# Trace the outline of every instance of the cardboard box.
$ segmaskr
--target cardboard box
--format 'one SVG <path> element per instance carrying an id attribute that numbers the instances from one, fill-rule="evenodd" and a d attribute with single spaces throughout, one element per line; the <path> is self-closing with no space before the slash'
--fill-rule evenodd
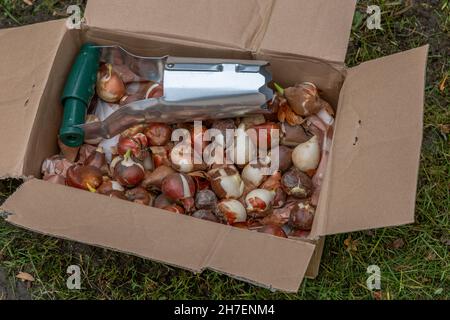
<path id="1" fill-rule="evenodd" d="M 265 287 L 291 292 L 297 291 L 307 269 L 310 277 L 317 274 L 325 235 L 404 224 L 413 222 L 418 168 L 421 143 L 425 71 L 428 47 L 422 47 L 364 63 L 348 70 L 344 63 L 356 0 L 226 0 L 169 1 L 157 0 L 90 0 L 86 8 L 85 21 L 81 30 L 67 30 L 64 19 L 17 28 L 0 30 L 0 147 L 5 151 L 0 158 L 0 177 L 26 177 L 26 182 L 2 205 L 1 210 L 10 214 L 6 220 L 14 225 L 45 234 L 124 252 L 198 272 L 209 269 Z M 150 56 L 164 55 L 269 60 L 272 66 L 274 80 L 286 86 L 303 81 L 313 81 L 324 91 L 324 96 L 337 110 L 336 127 L 329 164 L 312 231 L 310 241 L 279 238 L 180 215 L 51 183 L 40 180 L 40 165 L 45 158 L 58 152 L 56 138 L 62 113 L 60 98 L 68 72 L 81 44 L 87 40 L 102 44 L 119 44 L 135 54 Z"/>

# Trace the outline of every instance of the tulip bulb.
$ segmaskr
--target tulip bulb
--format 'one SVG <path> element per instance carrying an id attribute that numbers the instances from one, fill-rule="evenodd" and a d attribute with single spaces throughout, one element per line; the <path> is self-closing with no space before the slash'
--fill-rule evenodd
<path id="1" fill-rule="evenodd" d="M 210 190 L 206 189 L 207 190 L 202 190 L 197 192 L 195 199 L 195 205 L 197 209 L 200 209 L 213 210 L 216 208 L 218 200 L 214 192 Z"/>
<path id="2" fill-rule="evenodd" d="M 300 144 L 293 150 L 292 155 L 292 161 L 295 167 L 304 172 L 308 172 L 316 169 L 319 163 L 320 159 L 320 147 L 319 142 L 317 136 L 313 136 L 310 140 L 304 143 Z"/>
<path id="3" fill-rule="evenodd" d="M 245 222 L 247 218 L 247 214 L 245 209 L 243 205 L 238 200 L 230 199 L 226 199 L 219 202 L 218 207 L 218 213 L 225 219 L 227 223 L 231 225 L 240 222 Z"/>
<path id="4" fill-rule="evenodd" d="M 267 212 L 272 206 L 275 196 L 276 192 L 264 189 L 255 189 L 248 193 L 245 198 L 245 202 L 247 207 L 247 212 L 252 213 L 257 213 L 255 214 L 263 213 Z"/>
<path id="5" fill-rule="evenodd" d="M 284 91 L 284 95 L 288 102 L 290 107 L 292 108 L 297 115 L 304 116 L 308 116 L 316 113 L 323 107 L 322 102 L 318 94 L 317 88 L 314 84 L 309 82 L 304 82 L 306 83 L 298 84 L 294 87 L 286 88 Z"/>
<path id="6" fill-rule="evenodd" d="M 231 165 L 226 166 L 220 166 L 217 168 L 211 169 L 208 173 L 209 177 L 210 175 L 212 189 L 215 193 L 220 199 L 237 199 L 243 194 L 244 190 L 244 183 L 241 178 L 237 169 Z"/>
<path id="7" fill-rule="evenodd" d="M 304 230 L 308 231 L 311 230 L 314 218 L 315 212 L 315 208 L 308 203 L 298 202 L 291 210 L 289 223 L 296 229 Z"/>
<path id="8" fill-rule="evenodd" d="M 97 192 L 101 194 L 108 195 L 113 191 L 117 191 L 124 192 L 124 189 L 120 183 L 116 181 L 112 180 L 106 180 L 108 181 L 104 181 L 97 189 Z"/>
<path id="9" fill-rule="evenodd" d="M 131 157 L 131 150 L 128 150 L 126 154 L 122 157 L 115 158 L 111 164 L 112 168 L 112 172 L 114 172 L 114 178 L 121 184 L 126 187 L 133 187 L 139 184 L 143 180 L 145 175 L 145 171 L 142 165 L 134 161 Z"/>
<path id="10" fill-rule="evenodd" d="M 241 175 L 243 182 L 253 188 L 258 188 L 261 184 L 267 177 L 266 172 L 268 169 L 268 167 L 258 162 L 259 163 L 253 164 L 247 164 L 242 171 Z"/>
<path id="11" fill-rule="evenodd" d="M 161 189 L 162 181 L 169 175 L 176 172 L 171 167 L 165 166 L 163 165 L 158 167 L 152 172 L 147 171 L 144 179 L 142 182 L 142 186 L 147 189 L 154 189 L 159 190 Z"/>
<path id="12" fill-rule="evenodd" d="M 148 140 L 148 144 L 151 146 L 162 146 L 167 144 L 170 140 L 172 132 L 172 130 L 170 126 L 164 123 L 152 123 L 148 125 L 148 127 L 143 131 L 146 136 Z"/>
<path id="13" fill-rule="evenodd" d="M 107 102 L 114 103 L 119 101 L 124 95 L 126 91 L 125 86 L 122 80 L 118 74 L 113 70 L 112 64 L 104 64 L 100 69 L 97 76 L 97 82 L 96 87 L 98 96 L 103 100 Z"/>
<path id="14" fill-rule="evenodd" d="M 153 198 L 150 193 L 149 193 L 142 187 L 137 187 L 126 191 L 125 194 L 126 198 L 130 201 L 141 204 L 146 205 L 151 205 Z"/>
<path id="15" fill-rule="evenodd" d="M 102 172 L 98 168 L 91 166 L 87 166 L 76 164 L 71 167 L 67 170 L 66 185 L 81 189 L 88 190 L 94 193 L 98 187 L 103 183 Z"/>
<path id="16" fill-rule="evenodd" d="M 281 186 L 286 193 L 291 196 L 302 199 L 310 196 L 313 190 L 313 185 L 310 177 L 296 168 L 294 166 L 282 176 L 281 181 Z"/>
<path id="17" fill-rule="evenodd" d="M 194 200 L 193 198 L 195 194 L 195 184 L 192 178 L 186 174 L 180 173 L 173 173 L 164 178 L 161 189 L 162 193 L 172 200 L 181 202 L 186 210 L 187 212 L 191 211 L 194 207 Z"/>

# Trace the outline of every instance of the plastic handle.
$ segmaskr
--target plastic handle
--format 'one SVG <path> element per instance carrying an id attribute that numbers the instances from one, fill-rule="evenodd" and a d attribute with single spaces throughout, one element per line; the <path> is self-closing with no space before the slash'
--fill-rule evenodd
<path id="1" fill-rule="evenodd" d="M 72 147 L 80 146 L 84 140 L 84 130 L 76 126 L 85 123 L 86 111 L 88 106 L 95 92 L 95 86 L 100 58 L 100 49 L 93 44 L 83 44 L 72 67 L 66 83 L 64 89 L 61 101 L 64 109 L 63 117 L 59 133 L 61 141 L 66 145 Z"/>

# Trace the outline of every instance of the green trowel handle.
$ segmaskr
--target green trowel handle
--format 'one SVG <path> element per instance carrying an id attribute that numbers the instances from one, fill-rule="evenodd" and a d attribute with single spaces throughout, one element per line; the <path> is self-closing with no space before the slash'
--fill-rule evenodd
<path id="1" fill-rule="evenodd" d="M 86 110 L 94 94 L 97 72 L 99 65 L 100 55 L 100 51 L 94 44 L 84 44 L 81 48 L 79 53 L 72 67 L 66 83 L 62 97 L 62 102 L 64 109 L 62 122 L 59 133 L 61 141 L 66 145 L 72 147 L 80 146 L 84 140 L 84 131 L 80 128 L 75 126 L 85 123 Z"/>

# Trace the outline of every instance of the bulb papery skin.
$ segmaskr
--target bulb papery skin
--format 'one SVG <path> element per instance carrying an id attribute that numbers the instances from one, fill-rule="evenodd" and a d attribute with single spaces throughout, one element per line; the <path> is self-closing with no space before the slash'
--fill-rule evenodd
<path id="1" fill-rule="evenodd" d="M 214 210 L 217 206 L 218 199 L 213 191 L 206 189 L 205 190 L 201 190 L 197 192 L 195 199 L 195 205 L 197 209 Z"/>
<path id="2" fill-rule="evenodd" d="M 144 131 L 145 134 L 148 140 L 148 144 L 151 146 L 162 146 L 167 144 L 170 140 L 172 132 L 172 130 L 170 126 L 166 124 L 162 123 L 152 123 L 148 125 L 148 126 Z"/>
<path id="3" fill-rule="evenodd" d="M 66 180 L 66 184 L 73 187 L 86 190 L 94 191 L 103 183 L 102 172 L 98 168 L 91 166 L 86 166 L 78 164 L 71 166 L 67 171 Z"/>
<path id="4" fill-rule="evenodd" d="M 315 170 L 318 166 L 320 159 L 320 147 L 318 139 L 315 135 L 311 139 L 304 143 L 300 144 L 293 150 L 292 155 L 292 161 L 295 167 L 304 172 L 307 172 L 311 170 Z"/>
<path id="5" fill-rule="evenodd" d="M 169 211 L 175 213 L 181 214 L 185 214 L 185 210 L 180 206 L 176 204 L 172 204 L 161 208 L 167 211 Z"/>
<path id="6" fill-rule="evenodd" d="M 237 200 L 233 199 L 226 199 L 219 202 L 218 207 L 218 212 L 223 218 L 227 223 L 231 225 L 240 222 L 245 222 L 247 218 L 247 214 L 245 209 L 241 202 Z"/>
<path id="7" fill-rule="evenodd" d="M 195 204 L 194 200 L 195 192 L 195 184 L 193 178 L 183 173 L 174 173 L 169 175 L 162 181 L 162 185 L 161 189 L 162 193 L 170 199 L 174 201 L 182 204 L 186 212 L 190 212 L 195 209 Z"/>
<path id="8" fill-rule="evenodd" d="M 311 230 L 315 214 L 315 208 L 307 202 L 299 202 L 291 209 L 289 222 L 291 226 L 296 229 L 308 231 Z"/>
<path id="9" fill-rule="evenodd" d="M 107 162 L 110 163 L 115 155 L 117 155 L 117 146 L 120 136 L 121 135 L 117 135 L 112 138 L 102 140 L 99 144 L 103 149 Z"/>
<path id="10" fill-rule="evenodd" d="M 137 203 L 145 205 L 151 205 L 154 199 L 151 195 L 151 194 L 146 191 L 143 187 L 136 187 L 134 188 L 126 191 L 125 194 L 128 200 Z"/>
<path id="11" fill-rule="evenodd" d="M 152 189 L 161 190 L 162 180 L 163 182 L 164 178 L 173 173 L 175 173 L 175 170 L 174 170 L 170 167 L 163 165 L 158 167 L 153 171 L 152 172 L 146 171 L 145 177 L 143 181 L 142 182 L 142 186 L 147 189 Z"/>
<path id="12" fill-rule="evenodd" d="M 246 184 L 254 188 L 258 188 L 267 177 L 266 172 L 268 167 L 260 164 L 259 163 L 257 164 L 247 164 L 242 171 L 241 176 L 241 177 L 245 184 Z"/>
<path id="13" fill-rule="evenodd" d="M 136 186 L 144 179 L 145 175 L 145 171 L 142 165 L 138 163 L 133 160 L 128 156 L 126 154 L 124 159 L 117 163 L 114 158 L 112 164 L 114 164 L 112 171 L 114 174 L 114 179 L 118 181 L 122 185 L 126 187 L 132 187 Z"/>
<path id="14" fill-rule="evenodd" d="M 107 195 L 111 192 L 113 191 L 117 191 L 124 192 L 124 189 L 120 183 L 116 181 L 112 180 L 107 180 L 109 181 L 104 181 L 97 189 L 97 191 L 98 193 Z"/>
<path id="15" fill-rule="evenodd" d="M 93 114 L 88 114 L 86 117 L 85 121 L 86 125 L 88 123 L 97 122 L 101 120 L 95 115 Z M 95 145 L 99 144 L 102 140 L 101 136 L 96 138 L 90 139 L 84 139 L 84 143 L 88 144 Z"/>
<path id="16" fill-rule="evenodd" d="M 245 202 L 247 207 L 247 212 L 252 213 L 263 213 L 268 211 L 272 207 L 276 192 L 274 191 L 263 189 L 256 189 L 249 192 L 245 198 Z"/>
<path id="17" fill-rule="evenodd" d="M 313 185 L 310 177 L 304 173 L 297 168 L 293 167 L 284 174 L 281 179 L 281 186 L 286 193 L 290 196 L 297 198 L 302 199 L 309 197 L 312 193 L 313 189 Z"/>
<path id="18" fill-rule="evenodd" d="M 195 211 L 192 215 L 192 217 L 213 222 L 220 222 L 219 219 L 209 210 L 202 209 Z"/>
<path id="19" fill-rule="evenodd" d="M 114 71 L 111 64 L 105 64 L 99 69 L 96 87 L 98 96 L 103 100 L 110 103 L 114 103 L 119 101 L 125 94 L 126 90 L 123 82 L 119 75 Z"/>
<path id="20" fill-rule="evenodd" d="M 243 194 L 244 190 L 244 183 L 241 178 L 237 169 L 231 165 L 226 166 L 221 166 L 217 168 L 211 169 L 208 173 L 211 179 L 211 185 L 212 189 L 220 199 L 237 199 Z"/>
<path id="21" fill-rule="evenodd" d="M 297 115 L 304 116 L 308 116 L 317 113 L 322 107 L 322 103 L 318 94 L 317 87 L 313 83 L 307 82 L 301 83 L 303 84 L 298 84 L 294 87 L 287 88 L 284 90 L 284 94 L 290 106 Z"/>

